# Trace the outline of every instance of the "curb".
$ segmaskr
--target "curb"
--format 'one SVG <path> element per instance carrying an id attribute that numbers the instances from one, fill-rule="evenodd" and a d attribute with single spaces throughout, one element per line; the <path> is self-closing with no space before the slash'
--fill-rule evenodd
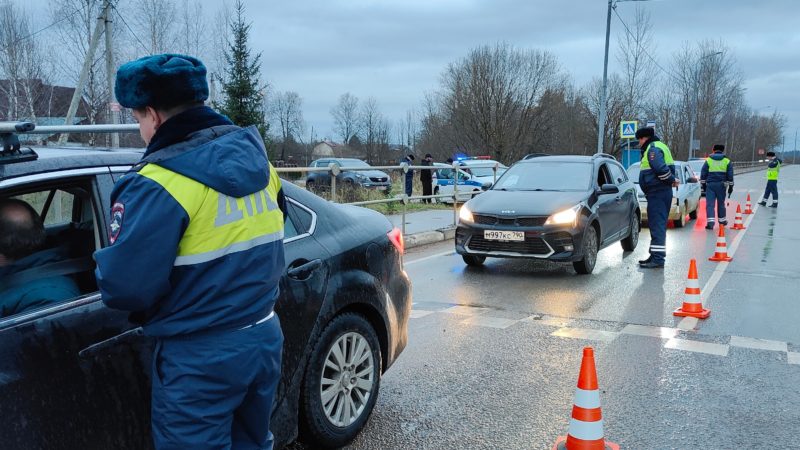
<path id="1" fill-rule="evenodd" d="M 454 239 L 455 235 L 455 228 L 443 228 L 445 229 L 415 233 L 404 236 L 405 248 L 407 249 L 449 240 Z"/>

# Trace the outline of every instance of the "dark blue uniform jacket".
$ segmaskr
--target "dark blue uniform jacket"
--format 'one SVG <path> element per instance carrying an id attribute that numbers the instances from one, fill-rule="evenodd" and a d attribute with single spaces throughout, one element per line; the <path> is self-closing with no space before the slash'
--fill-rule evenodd
<path id="1" fill-rule="evenodd" d="M 725 182 L 734 183 L 733 163 L 729 163 L 726 172 L 709 172 L 709 168 L 707 163 L 704 164 L 701 171 L 701 180 L 708 182 L 706 183 Z M 726 156 L 722 153 L 714 153 L 709 157 L 717 161 L 723 160 Z"/>

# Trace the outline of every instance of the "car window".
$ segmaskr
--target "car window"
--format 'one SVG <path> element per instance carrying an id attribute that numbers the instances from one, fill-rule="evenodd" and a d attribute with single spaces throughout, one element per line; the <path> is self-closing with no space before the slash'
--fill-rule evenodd
<path id="1" fill-rule="evenodd" d="M 614 184 L 608 170 L 607 164 L 601 164 L 598 169 L 597 180 L 597 187 L 601 187 L 605 184 Z"/>
<path id="2" fill-rule="evenodd" d="M 310 209 L 291 198 L 287 198 L 286 207 L 287 205 L 287 220 L 285 221 L 284 240 L 289 240 L 307 233 L 312 233 L 314 225 L 314 214 Z"/>
<path id="3" fill-rule="evenodd" d="M 99 240 L 96 212 L 100 210 L 99 205 L 93 205 L 92 182 L 87 181 L 73 181 L 57 186 L 33 186 L 15 187 L 12 191 L 0 192 L 0 253 L 2 257 L 0 267 L 0 319 L 56 305 L 97 290 L 92 255 L 97 248 Z M 13 214 L 17 220 L 12 222 L 8 220 Z M 41 221 L 41 213 L 45 213 L 45 220 Z"/>
<path id="4" fill-rule="evenodd" d="M 694 174 L 692 170 L 689 166 L 687 166 L 684 168 L 685 178 L 685 182 L 689 182 L 687 181 L 694 176 Z"/>
<path id="5" fill-rule="evenodd" d="M 622 184 L 628 181 L 628 177 L 624 170 L 621 166 L 617 164 L 610 163 L 606 165 L 609 169 L 612 177 L 615 184 Z"/>
<path id="6" fill-rule="evenodd" d="M 629 179 L 633 180 L 634 183 L 638 184 L 639 175 L 640 171 L 640 165 L 638 164 L 634 164 L 627 169 L 627 174 L 629 178 Z"/>

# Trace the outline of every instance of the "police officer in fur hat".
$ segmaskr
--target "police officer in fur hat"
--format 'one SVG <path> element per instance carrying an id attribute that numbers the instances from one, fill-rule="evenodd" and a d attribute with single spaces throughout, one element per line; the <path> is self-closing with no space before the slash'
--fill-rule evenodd
<path id="1" fill-rule="evenodd" d="M 647 214 L 651 237 L 649 251 L 650 255 L 647 259 L 639 261 L 640 267 L 648 269 L 664 267 L 666 255 L 666 232 L 668 219 L 673 197 L 673 190 L 678 184 L 674 162 L 669 148 L 656 136 L 653 128 L 647 127 L 638 130 L 635 135 L 639 142 L 639 147 L 642 151 L 642 157 L 639 178 L 639 184 L 647 199 Z"/>
<path id="2" fill-rule="evenodd" d="M 172 53 L 145 57 L 122 65 L 117 72 L 115 92 L 119 103 L 132 110 L 147 148 L 142 160 L 116 184 L 111 196 L 110 245 L 95 254 L 97 281 L 106 306 L 132 312 L 132 319 L 142 324 L 145 334 L 156 338 L 152 376 L 152 433 L 156 449 L 195 449 L 226 448 L 271 449 L 270 416 L 280 373 L 283 336 L 274 308 L 284 264 L 283 242 L 285 202 L 278 174 L 269 163 L 262 139 L 255 127 L 241 128 L 203 104 L 208 95 L 205 66 L 196 58 Z"/>
<path id="3" fill-rule="evenodd" d="M 726 189 L 729 196 L 733 192 L 734 180 L 733 166 L 730 159 L 724 155 L 725 146 L 721 144 L 717 144 L 713 146 L 712 154 L 706 160 L 701 170 L 701 183 L 706 184 L 706 206 L 707 220 L 706 229 L 710 230 L 714 228 L 715 220 L 715 216 L 718 217 L 719 226 L 727 226 L 727 221 L 725 199 Z"/>

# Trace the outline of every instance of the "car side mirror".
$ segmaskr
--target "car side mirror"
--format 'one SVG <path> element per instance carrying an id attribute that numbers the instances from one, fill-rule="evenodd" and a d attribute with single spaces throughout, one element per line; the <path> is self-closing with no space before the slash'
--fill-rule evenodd
<path id="1" fill-rule="evenodd" d="M 600 193 L 603 194 L 615 194 L 620 192 L 619 187 L 613 184 L 603 184 L 600 189 Z"/>
<path id="2" fill-rule="evenodd" d="M 689 177 L 687 180 L 688 183 L 697 183 L 699 182 L 698 178 L 694 177 Z"/>

